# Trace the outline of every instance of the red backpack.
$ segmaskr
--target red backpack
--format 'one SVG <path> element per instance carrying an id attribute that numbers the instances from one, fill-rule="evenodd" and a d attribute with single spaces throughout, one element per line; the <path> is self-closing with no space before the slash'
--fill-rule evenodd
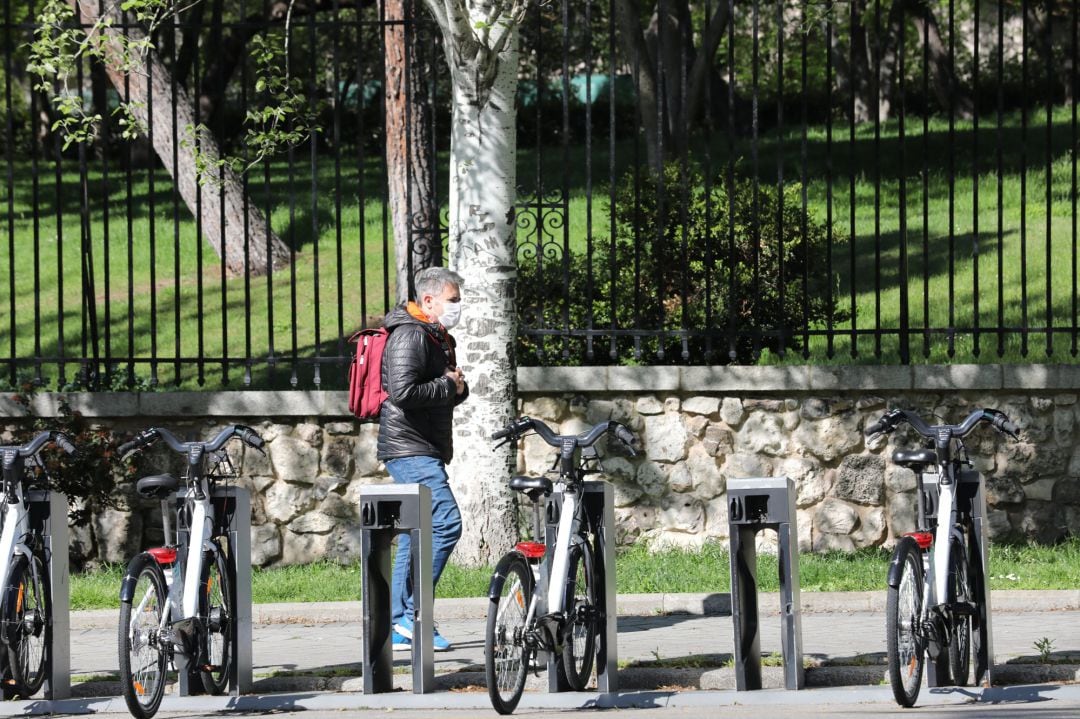
<path id="1" fill-rule="evenodd" d="M 381 406 L 388 395 L 381 385 L 381 369 L 383 352 L 389 333 L 384 327 L 359 330 L 349 340 L 357 344 L 356 353 L 349 370 L 349 411 L 361 420 L 376 422 L 379 418 Z"/>

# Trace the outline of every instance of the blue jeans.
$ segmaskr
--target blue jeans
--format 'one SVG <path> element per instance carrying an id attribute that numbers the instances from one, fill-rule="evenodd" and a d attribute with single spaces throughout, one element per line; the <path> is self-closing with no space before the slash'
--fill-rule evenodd
<path id="1" fill-rule="evenodd" d="M 416 456 L 389 460 L 386 464 L 387 469 L 396 484 L 420 483 L 426 486 L 431 490 L 432 508 L 432 551 L 433 559 L 432 576 L 433 590 L 439 579 L 448 559 L 461 535 L 462 527 L 461 516 L 455 499 L 449 485 L 444 463 L 440 459 L 426 456 Z M 391 611 L 393 623 L 397 623 L 406 615 L 412 622 L 414 615 L 414 608 L 411 566 L 411 543 L 409 534 L 405 533 L 398 536 L 398 547 L 393 572 Z"/>

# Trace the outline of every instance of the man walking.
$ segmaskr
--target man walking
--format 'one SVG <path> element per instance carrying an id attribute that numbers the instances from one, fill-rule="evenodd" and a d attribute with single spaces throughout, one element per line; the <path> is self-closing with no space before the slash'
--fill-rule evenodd
<path id="1" fill-rule="evenodd" d="M 430 488 L 432 501 L 432 580 L 434 588 L 461 534 L 461 516 L 449 483 L 445 466 L 453 459 L 452 423 L 455 406 L 468 398 L 468 386 L 456 362 L 454 338 L 447 332 L 460 321 L 462 277 L 447 268 L 435 267 L 419 271 L 415 278 L 416 299 L 391 311 L 383 322 L 389 333 L 382 360 L 382 384 L 388 395 L 381 408 L 377 454 L 396 483 L 420 483 Z M 394 566 L 392 590 L 393 649 L 410 649 L 413 633 L 414 606 L 410 559 L 410 540 L 408 534 L 401 534 Z M 432 644 L 435 651 L 449 651 L 451 644 L 435 630 Z"/>

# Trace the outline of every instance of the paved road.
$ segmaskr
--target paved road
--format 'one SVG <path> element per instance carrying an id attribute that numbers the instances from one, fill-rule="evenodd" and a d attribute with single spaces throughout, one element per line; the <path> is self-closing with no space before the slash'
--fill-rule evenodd
<path id="1" fill-rule="evenodd" d="M 734 692 L 734 670 L 718 668 L 733 653 L 734 631 L 725 595 L 648 595 L 620 598 L 618 624 L 619 693 L 546 694 L 546 677 L 532 677 L 518 714 L 540 716 L 555 711 L 573 716 L 583 709 L 610 707 L 615 714 L 711 717 L 719 706 L 724 716 L 786 716 L 864 716 L 868 713 L 894 715 L 891 691 L 883 684 L 885 654 L 883 593 L 851 593 L 835 595 L 804 595 L 802 620 L 803 656 L 824 667 L 807 672 L 807 690 L 798 692 L 768 689 L 783 686 L 783 669 L 775 666 L 763 669 L 764 692 Z M 485 600 L 440 600 L 435 604 L 441 631 L 455 643 L 452 651 L 436 655 L 436 692 L 422 695 L 411 694 L 410 653 L 396 653 L 394 682 L 399 692 L 365 696 L 360 691 L 362 622 L 359 603 L 267 605 L 254 607 L 253 647 L 254 693 L 239 697 L 166 697 L 162 714 L 175 711 L 187 716 L 215 716 L 221 711 L 290 713 L 300 711 L 362 716 L 395 712 L 395 716 L 430 716 L 437 708 L 441 719 L 491 712 L 482 678 Z M 1051 719 L 1080 716 L 1080 592 L 1014 592 L 994 596 L 993 629 L 996 685 L 993 689 L 925 690 L 920 698 L 920 717 L 971 712 L 960 704 L 981 698 L 977 711 L 1003 717 L 1020 716 Z M 13 714 L 55 713 L 127 714 L 114 677 L 117 667 L 116 612 L 79 612 L 72 614 L 71 662 L 76 698 L 56 703 L 42 701 L 12 702 L 1 707 Z M 761 595 L 762 655 L 780 651 L 780 622 L 775 597 Z M 1013 664 L 1019 659 L 1036 660 L 1036 640 L 1050 639 L 1056 664 Z M 666 666 L 645 668 L 627 666 L 658 660 Z M 1033 688 L 1011 685 L 1050 682 Z"/>
<path id="2" fill-rule="evenodd" d="M 274 618 L 271 623 L 256 624 L 253 629 L 253 665 L 256 678 L 283 672 L 343 670 L 362 661 L 362 624 L 357 617 L 342 616 L 342 621 L 310 623 L 301 615 Z M 708 657 L 714 667 L 732 656 L 734 635 L 730 616 L 682 615 L 624 616 L 618 619 L 618 658 L 621 663 L 683 659 Z M 843 611 L 804 614 L 802 620 L 804 657 L 834 664 L 866 663 L 884 659 L 885 651 L 885 614 L 874 611 Z M 999 665 L 1023 657 L 1037 657 L 1034 642 L 1044 637 L 1051 639 L 1057 658 L 1080 662 L 1080 610 L 995 613 L 993 620 L 994 659 Z M 104 614 L 98 622 L 72 622 L 76 627 L 72 637 L 72 673 L 79 676 L 107 674 L 118 670 L 115 619 Z M 454 643 L 453 651 L 436 655 L 436 673 L 483 668 L 483 618 L 445 619 L 439 623 L 440 632 Z M 781 651 L 780 618 L 766 615 L 761 621 L 761 654 Z M 409 653 L 395 653 L 395 664 L 407 666 Z"/>

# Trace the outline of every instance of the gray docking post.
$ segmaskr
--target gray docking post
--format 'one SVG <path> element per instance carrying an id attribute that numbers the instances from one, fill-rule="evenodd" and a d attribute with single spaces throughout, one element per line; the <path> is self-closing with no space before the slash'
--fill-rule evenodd
<path id="1" fill-rule="evenodd" d="M 432 506 L 430 488 L 418 484 L 367 485 L 360 490 L 361 524 L 361 561 L 363 641 L 363 689 L 365 694 L 393 691 L 392 616 L 392 583 L 393 561 L 391 547 L 394 536 L 407 533 L 410 538 L 412 584 L 415 610 L 412 644 L 413 693 L 430 693 L 434 687 L 432 548 Z"/>
<path id="2" fill-rule="evenodd" d="M 763 529 L 774 529 L 778 536 L 782 641 L 785 687 L 791 691 L 804 687 L 804 670 L 802 664 L 802 649 L 797 526 L 794 482 L 787 477 L 749 479 L 729 479 L 727 485 L 729 521 L 732 612 L 734 627 L 735 672 L 737 690 L 756 690 L 762 687 L 756 568 L 755 535 Z"/>

